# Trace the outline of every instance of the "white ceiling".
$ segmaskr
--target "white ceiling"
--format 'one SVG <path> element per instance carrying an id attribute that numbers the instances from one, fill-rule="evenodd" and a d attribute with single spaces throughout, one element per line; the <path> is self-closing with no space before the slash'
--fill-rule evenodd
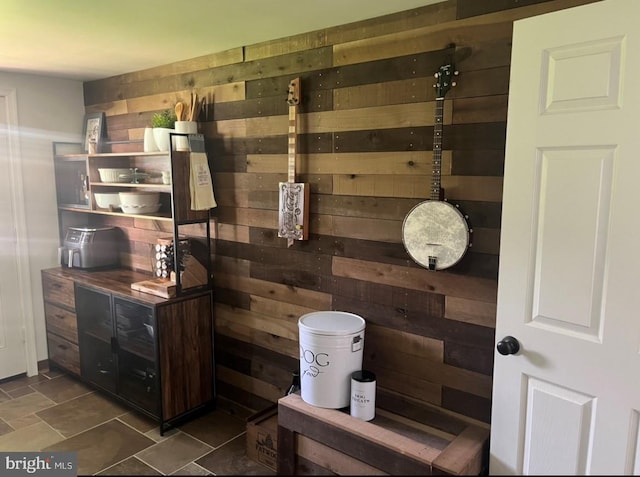
<path id="1" fill-rule="evenodd" d="M 411 9 L 444 0 L 304 0 L 296 2 L 281 0 L 1 0 L 0 5 L 0 70 L 86 80 L 99 79 L 262 42 Z"/>

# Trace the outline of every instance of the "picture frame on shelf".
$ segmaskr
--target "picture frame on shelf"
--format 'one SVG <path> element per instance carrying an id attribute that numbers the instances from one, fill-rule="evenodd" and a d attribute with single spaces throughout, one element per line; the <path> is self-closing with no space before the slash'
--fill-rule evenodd
<path id="1" fill-rule="evenodd" d="M 95 113 L 91 113 L 85 114 L 83 132 L 83 152 L 100 152 L 100 145 L 104 138 L 106 131 L 106 117 L 104 112 L 99 112 Z M 95 143 L 95 151 L 90 151 L 89 145 L 90 141 Z"/>

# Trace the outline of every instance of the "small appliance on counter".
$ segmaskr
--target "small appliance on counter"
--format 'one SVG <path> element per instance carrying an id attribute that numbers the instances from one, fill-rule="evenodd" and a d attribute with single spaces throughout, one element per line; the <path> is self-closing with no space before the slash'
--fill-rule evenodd
<path id="1" fill-rule="evenodd" d="M 93 228 L 87 227 L 68 227 L 63 244 L 58 250 L 58 256 L 60 264 L 64 266 L 87 269 L 105 267 L 117 265 L 119 261 L 116 228 L 114 227 Z"/>

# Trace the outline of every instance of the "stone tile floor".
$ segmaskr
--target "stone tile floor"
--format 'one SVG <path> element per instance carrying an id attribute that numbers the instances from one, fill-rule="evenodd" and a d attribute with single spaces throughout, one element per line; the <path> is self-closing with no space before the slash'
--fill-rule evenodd
<path id="1" fill-rule="evenodd" d="M 246 419 L 252 412 L 230 401 L 218 399 L 217 409 L 166 432 L 161 437 L 157 423 L 96 391 L 70 376 L 56 371 L 43 370 L 36 376 L 15 378 L 0 383 L 0 452 L 55 451 L 77 451 L 78 475 L 276 475 L 272 470 L 247 458 L 245 452 Z"/>

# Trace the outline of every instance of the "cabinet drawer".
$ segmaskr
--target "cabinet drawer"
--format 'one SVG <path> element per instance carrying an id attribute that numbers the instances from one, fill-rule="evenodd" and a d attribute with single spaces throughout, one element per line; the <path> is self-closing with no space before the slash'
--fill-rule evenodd
<path id="1" fill-rule="evenodd" d="M 72 280 L 69 280 L 44 274 L 42 275 L 44 300 L 74 309 L 75 309 L 74 284 Z"/>
<path id="2" fill-rule="evenodd" d="M 54 333 L 76 344 L 78 343 L 77 321 L 74 313 L 66 310 L 54 305 L 45 302 L 45 315 L 47 326 L 47 331 Z"/>
<path id="3" fill-rule="evenodd" d="M 80 373 L 80 362 L 79 349 L 77 345 L 55 335 L 51 333 L 47 333 L 47 337 L 49 354 L 49 359 L 60 366 L 79 375 Z"/>

